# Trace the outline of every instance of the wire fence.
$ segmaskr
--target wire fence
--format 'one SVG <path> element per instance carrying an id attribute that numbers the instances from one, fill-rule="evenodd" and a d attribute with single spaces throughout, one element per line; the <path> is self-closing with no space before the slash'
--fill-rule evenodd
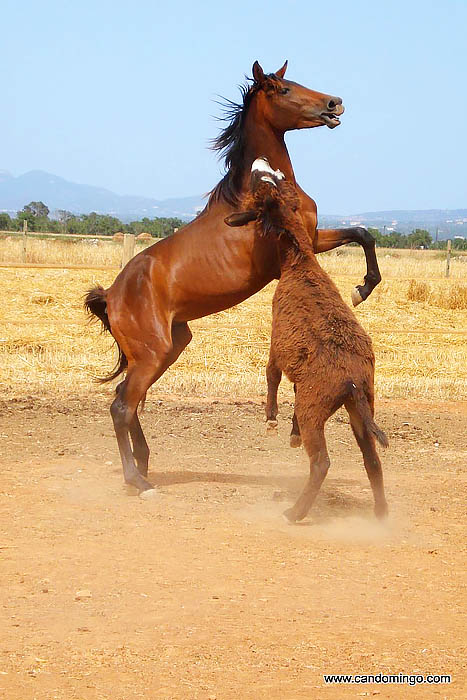
<path id="1" fill-rule="evenodd" d="M 20 232 L 0 231 L 1 234 L 20 239 L 22 243 L 21 253 L 22 261 L 0 261 L 0 268 L 47 269 L 88 270 L 115 271 L 119 269 L 118 265 L 78 263 L 27 262 L 27 247 L 28 239 L 46 238 L 77 241 L 81 239 L 87 241 L 97 240 L 111 242 L 121 246 L 121 254 L 120 269 L 124 267 L 135 254 L 137 237 L 133 234 L 123 234 L 116 239 L 110 236 L 82 234 L 59 234 L 51 232 L 30 232 L 26 230 Z M 410 329 L 374 327 L 367 329 L 370 333 L 390 335 L 398 334 L 407 335 L 411 334 L 428 336 L 437 335 L 467 336 L 467 330 L 449 329 Z M 38 321 L 42 325 L 83 326 L 87 325 L 84 321 L 59 320 L 50 319 Z M 431 281 L 449 278 L 451 248 L 449 244 L 446 256 L 446 272 L 445 276 L 430 277 Z M 410 281 L 416 279 L 416 275 L 407 276 L 385 277 L 385 281 Z M 355 278 L 352 274 L 332 274 L 333 278 L 344 280 Z M 22 326 L 22 321 L 7 321 L 7 325 Z M 150 244 L 156 242 L 161 239 L 151 239 Z"/>
<path id="2" fill-rule="evenodd" d="M 23 231 L 17 232 L 0 230 L 0 236 L 17 239 L 22 241 L 20 260 L 8 261 L 0 261 L 0 268 L 17 268 L 70 269 L 109 270 L 122 269 L 136 253 L 136 242 L 143 240 L 147 243 L 148 239 L 144 233 L 145 238 L 126 233 L 112 236 L 85 234 L 78 234 L 47 232 L 34 232 L 28 231 L 26 221 Z M 44 263 L 28 261 L 28 239 L 35 239 L 73 241 L 105 241 L 121 245 L 121 255 L 120 266 L 112 265 L 64 262 L 58 263 L 48 262 Z M 450 277 L 452 248 L 450 239 L 447 243 L 445 274 L 442 276 L 432 277 L 431 280 L 441 280 Z M 352 275 L 340 274 L 333 274 L 333 277 L 341 279 L 351 279 Z M 408 281 L 415 279 L 413 275 L 406 277 L 396 277 L 401 281 Z M 162 239 L 150 237 L 150 244 L 155 243 Z M 396 279 L 389 277 L 388 279 Z"/>
<path id="3" fill-rule="evenodd" d="M 118 269 L 118 265 L 96 265 L 85 263 L 41 263 L 28 261 L 28 240 L 49 240 L 72 241 L 76 242 L 81 240 L 89 242 L 96 241 L 105 241 L 121 246 L 121 252 L 120 269 L 124 267 L 135 254 L 138 239 L 148 243 L 147 235 L 142 239 L 132 234 L 124 233 L 112 236 L 47 232 L 31 232 L 25 227 L 23 231 L 16 232 L 0 230 L 0 235 L 12 239 L 20 240 L 22 244 L 20 256 L 21 260 L 13 261 L 0 261 L 0 268 L 33 268 L 56 269 L 82 269 L 113 270 Z M 156 242 L 161 239 L 151 238 L 149 242 Z"/>

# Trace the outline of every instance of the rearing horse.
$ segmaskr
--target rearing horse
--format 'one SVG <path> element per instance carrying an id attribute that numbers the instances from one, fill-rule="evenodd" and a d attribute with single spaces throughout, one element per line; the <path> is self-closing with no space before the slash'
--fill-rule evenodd
<path id="1" fill-rule="evenodd" d="M 233 229 L 225 224 L 224 218 L 239 206 L 248 189 L 251 165 L 258 156 L 265 156 L 274 169 L 280 169 L 290 183 L 297 184 L 283 136 L 287 131 L 322 126 L 337 127 L 344 109 L 341 98 L 317 92 L 285 79 L 287 63 L 275 73 L 265 75 L 259 63 L 254 62 L 252 86 L 243 89 L 243 104 L 232 104 L 229 124 L 214 141 L 214 147 L 224 153 L 227 173 L 210 194 L 206 208 L 197 218 L 178 232 L 139 253 L 126 266 L 107 290 L 99 287 L 89 290 L 84 304 L 89 313 L 97 316 L 114 338 L 119 348 L 119 359 L 115 370 L 101 381 L 111 381 L 126 369 L 126 377 L 117 389 L 111 412 L 121 457 L 125 482 L 136 487 L 142 496 L 154 488 L 147 480 L 149 450 L 137 414 L 137 408 L 149 388 L 176 360 L 193 337 L 187 322 L 231 307 L 251 296 L 281 274 L 276 249 L 267 239 L 256 237 L 254 224 Z M 301 203 L 301 213 L 316 253 L 328 251 L 347 243 L 358 242 L 364 248 L 367 264 L 365 283 L 355 288 L 352 296 L 354 305 L 365 299 L 380 280 L 373 239 L 364 228 L 317 230 L 317 210 L 315 202 L 297 186 Z"/>

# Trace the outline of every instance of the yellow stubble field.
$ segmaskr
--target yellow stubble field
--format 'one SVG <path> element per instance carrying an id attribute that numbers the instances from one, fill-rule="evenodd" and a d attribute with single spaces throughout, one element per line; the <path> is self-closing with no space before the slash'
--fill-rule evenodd
<path id="1" fill-rule="evenodd" d="M 64 265 L 62 269 L 0 267 L 0 290 L 3 306 L 0 322 L 0 382 L 8 395 L 41 392 L 68 392 L 82 394 L 97 389 L 92 376 L 107 374 L 115 360 L 111 337 L 100 335 L 98 326 L 87 325 L 82 306 L 84 292 L 96 282 L 108 287 L 118 273 L 120 246 L 109 242 L 70 244 L 65 241 L 28 241 L 28 259 L 31 265 L 51 263 Z M 450 279 L 445 278 L 445 260 L 442 252 L 379 249 L 378 254 L 383 280 L 368 300 L 356 309 L 356 316 L 373 338 L 376 355 L 376 388 L 378 397 L 448 400 L 467 399 L 466 353 L 467 349 L 467 255 L 452 258 Z M 238 397 L 261 396 L 265 394 L 264 370 L 268 354 L 271 317 L 270 306 L 276 283 L 272 283 L 258 294 L 232 309 L 192 322 L 193 340 L 177 362 L 151 390 L 181 394 Z M 350 292 L 355 283 L 361 283 L 365 265 L 362 249 L 350 247 L 319 256 L 319 261 L 335 281 L 345 300 L 350 302 Z M 0 262 L 19 260 L 20 240 L 0 241 Z M 67 264 L 114 266 L 111 270 L 65 269 Z M 284 380 L 281 391 L 290 395 L 290 385 Z"/>

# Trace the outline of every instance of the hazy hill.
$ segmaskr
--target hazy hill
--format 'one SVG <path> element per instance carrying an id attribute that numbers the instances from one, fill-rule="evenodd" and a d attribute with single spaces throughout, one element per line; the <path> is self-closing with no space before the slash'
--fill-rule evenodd
<path id="1" fill-rule="evenodd" d="M 124 221 L 136 220 L 146 217 L 177 217 L 187 220 L 192 219 L 200 209 L 204 207 L 205 199 L 200 195 L 162 200 L 136 196 L 119 195 L 103 188 L 70 182 L 61 177 L 37 169 L 16 177 L 5 171 L 0 171 L 0 211 L 7 211 L 13 215 L 30 201 L 43 201 L 51 210 L 64 209 L 76 213 L 87 213 L 94 211 L 98 213 L 114 215 Z M 360 224 L 388 231 L 395 230 L 406 234 L 416 228 L 428 229 L 433 235 L 439 229 L 439 238 L 443 239 L 457 235 L 467 236 L 467 208 L 456 210 L 393 210 L 346 215 L 319 215 L 319 226 L 324 227 L 342 227 Z"/>
<path id="2" fill-rule="evenodd" d="M 4 171 L 0 172 L 0 210 L 14 213 L 31 201 L 42 201 L 52 210 L 63 209 L 76 213 L 87 213 L 94 211 L 98 213 L 114 215 L 123 220 L 136 220 L 146 216 L 152 218 L 156 216 L 165 217 L 175 216 L 186 219 L 192 219 L 196 214 L 197 209 L 204 206 L 202 196 L 169 199 L 160 201 L 152 198 L 116 194 L 104 188 L 70 182 L 61 177 L 39 170 L 35 170 L 16 177 Z"/>

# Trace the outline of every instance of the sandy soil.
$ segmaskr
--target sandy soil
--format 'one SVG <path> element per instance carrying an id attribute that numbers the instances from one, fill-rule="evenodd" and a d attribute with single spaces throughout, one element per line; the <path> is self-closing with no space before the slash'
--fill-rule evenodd
<path id="1" fill-rule="evenodd" d="M 149 401 L 143 421 L 152 449 L 150 480 L 160 485 L 160 496 L 148 502 L 128 495 L 123 488 L 117 450 L 104 397 L 95 394 L 89 401 L 26 397 L 1 404 L 0 538 L 1 574 L 0 605 L 0 696 L 9 700 L 174 698 L 239 699 L 343 698 L 378 695 L 382 698 L 465 698 L 465 632 L 462 545 L 465 533 L 466 405 L 454 404 L 378 403 L 378 421 L 390 436 L 391 446 L 382 456 L 391 515 L 385 527 L 373 519 L 371 491 L 345 415 L 339 413 L 329 423 L 327 434 L 332 467 L 312 514 L 302 525 L 289 526 L 280 515 L 300 490 L 308 470 L 304 452 L 287 447 L 291 405 L 282 405 L 279 436 L 265 436 L 262 408 L 255 402 L 239 404 L 169 398 Z M 322 673 L 380 673 L 450 673 L 454 682 L 438 686 L 324 685 Z"/>

